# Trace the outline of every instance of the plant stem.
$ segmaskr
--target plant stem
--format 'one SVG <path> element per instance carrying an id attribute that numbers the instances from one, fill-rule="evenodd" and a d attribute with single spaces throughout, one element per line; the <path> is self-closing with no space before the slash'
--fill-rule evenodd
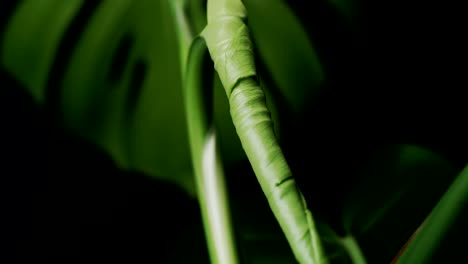
<path id="1" fill-rule="evenodd" d="M 231 227 L 231 219 L 228 206 L 228 197 L 222 165 L 220 159 L 219 150 L 217 146 L 217 136 L 215 130 L 211 129 L 206 138 L 205 145 L 203 152 L 203 172 L 201 175 L 203 176 L 202 183 L 199 189 L 205 193 L 206 213 L 210 228 L 209 240 L 211 240 L 210 244 L 210 248 L 212 263 L 234 264 L 238 263 L 233 231 Z"/>
<path id="2" fill-rule="evenodd" d="M 185 4 L 189 3 L 185 0 L 168 0 L 170 4 L 175 21 L 179 45 L 180 64 L 184 90 L 184 98 L 187 117 L 189 139 L 193 166 L 196 179 L 198 196 L 210 258 L 212 263 L 233 264 L 238 264 L 235 243 L 227 198 L 227 190 L 219 151 L 217 145 L 217 136 L 214 129 L 209 129 L 211 119 L 206 108 L 212 105 L 212 102 L 206 102 L 204 98 L 211 97 L 204 93 L 203 72 L 204 60 L 209 59 L 206 45 L 201 38 L 194 39 L 193 32 L 190 31 L 189 23 L 184 13 Z"/>
<path id="3" fill-rule="evenodd" d="M 186 64 L 188 56 L 188 52 L 191 44 L 194 38 L 194 33 L 190 29 L 189 22 L 186 16 L 185 17 L 184 9 L 187 4 L 187 0 L 168 0 L 174 19 L 177 37 L 178 41 L 180 66 L 182 75 L 184 75 L 186 68 Z"/>
<path id="4" fill-rule="evenodd" d="M 204 42 L 201 38 L 197 38 L 193 43 L 189 55 L 186 74 L 184 83 L 185 91 L 184 91 L 190 142 L 192 155 L 192 160 L 195 172 L 199 199 L 204 223 L 208 247 L 212 263 L 233 264 L 238 263 L 234 238 L 227 199 L 227 191 L 219 151 L 216 145 L 216 134 L 214 129 L 209 127 L 208 121 L 209 119 L 207 107 L 212 105 L 211 102 L 204 101 L 207 95 L 204 92 L 203 73 L 203 60 L 209 58 L 206 46 Z"/>
<path id="5" fill-rule="evenodd" d="M 348 236 L 341 239 L 341 243 L 348 254 L 353 264 L 366 264 L 367 262 L 357 242 L 353 236 Z"/>

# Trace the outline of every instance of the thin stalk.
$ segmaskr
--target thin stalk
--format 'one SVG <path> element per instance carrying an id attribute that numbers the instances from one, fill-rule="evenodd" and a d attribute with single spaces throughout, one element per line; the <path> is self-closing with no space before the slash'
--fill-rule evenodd
<path id="1" fill-rule="evenodd" d="M 227 191 L 219 151 L 216 145 L 216 133 L 214 129 L 209 127 L 207 106 L 212 106 L 211 102 L 203 101 L 206 97 L 203 88 L 203 60 L 208 57 L 206 45 L 202 39 L 197 38 L 194 42 L 191 48 L 188 61 L 185 83 L 185 100 L 193 165 L 195 172 L 198 192 L 204 223 L 208 247 L 212 263 L 231 264 L 238 263 L 234 238 L 227 199 Z"/>
<path id="2" fill-rule="evenodd" d="M 239 263 L 237 255 L 229 210 L 228 205 L 228 198 L 224 175 L 220 157 L 220 153 L 217 144 L 217 136 L 215 131 L 212 127 L 206 137 L 202 157 L 203 173 L 201 174 L 203 178 L 200 182 L 199 190 L 205 192 L 205 213 L 210 227 L 208 236 L 210 240 L 209 245 L 212 264 L 213 263 L 234 264 Z"/>
<path id="3" fill-rule="evenodd" d="M 319 235 L 316 229 L 312 215 L 305 202 L 304 198 L 297 185 L 276 138 L 270 113 L 265 101 L 265 95 L 257 81 L 253 53 L 253 46 L 245 21 L 247 17 L 246 9 L 240 0 L 208 0 L 208 23 L 201 35 L 206 39 L 211 58 L 214 62 L 216 70 L 226 91 L 229 100 L 231 116 L 242 145 L 271 208 L 288 241 L 297 260 L 301 263 L 308 263 L 319 264 L 328 262 L 323 251 Z"/>
<path id="4" fill-rule="evenodd" d="M 187 59 L 190 46 L 194 38 L 194 33 L 190 30 L 189 22 L 184 12 L 185 7 L 187 6 L 188 2 L 187 0 L 168 0 L 171 11 L 174 19 L 176 32 L 178 41 L 179 52 L 179 56 L 181 71 L 182 76 L 185 72 Z"/>
<path id="5" fill-rule="evenodd" d="M 354 237 L 352 236 L 348 236 L 341 239 L 341 243 L 344 248 L 348 254 L 353 264 L 367 264 L 367 262 L 358 243 Z"/>
<path id="6" fill-rule="evenodd" d="M 168 0 L 174 17 L 178 39 L 181 70 L 184 89 L 184 101 L 186 109 L 189 139 L 193 166 L 196 179 L 198 198 L 200 205 L 209 254 L 212 263 L 229 264 L 234 264 L 238 263 L 228 201 L 227 190 L 219 151 L 217 145 L 217 136 L 214 128 L 209 129 L 210 111 L 207 111 L 207 106 L 211 106 L 212 102 L 204 100 L 208 97 L 204 92 L 203 74 L 204 66 L 204 60 L 209 59 L 206 45 L 202 39 L 198 38 L 194 39 L 193 33 L 190 29 L 187 18 L 184 13 L 185 4 L 189 3 L 185 0 Z"/>

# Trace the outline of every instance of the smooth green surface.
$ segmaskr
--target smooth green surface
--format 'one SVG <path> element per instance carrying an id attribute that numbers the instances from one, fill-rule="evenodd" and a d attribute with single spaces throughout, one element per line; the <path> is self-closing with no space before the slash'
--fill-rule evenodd
<path id="1" fill-rule="evenodd" d="M 184 1 L 171 1 L 171 5 L 173 17 L 176 21 L 178 37 L 178 46 L 181 59 L 181 74 L 184 84 L 184 99 L 187 121 L 192 162 L 196 178 L 197 192 L 198 199 L 201 209 L 208 249 L 212 263 L 237 264 L 238 260 L 229 207 L 227 189 L 225 182 L 224 170 L 221 160 L 216 129 L 208 121 L 212 123 L 213 115 L 211 102 L 205 98 L 211 98 L 212 91 L 209 90 L 211 82 L 206 83 L 205 63 L 209 58 L 207 48 L 203 39 L 199 38 L 194 39 L 194 29 L 190 29 L 187 10 L 188 2 Z M 209 70 L 209 75 L 213 76 L 213 70 Z M 207 130 L 209 125 L 211 129 Z"/>
<path id="2" fill-rule="evenodd" d="M 209 117 L 211 103 L 205 99 L 211 97 L 206 95 L 210 92 L 211 87 L 207 87 L 207 83 L 203 81 L 204 62 L 208 57 L 208 53 L 206 45 L 202 38 L 196 38 L 191 47 L 188 60 L 186 74 L 184 75 L 185 83 L 185 101 L 193 164 L 197 180 L 198 194 L 203 217 L 210 255 L 212 263 L 219 263 L 234 264 L 238 262 L 232 227 L 231 223 L 223 170 L 218 148 L 216 144 L 217 139 L 215 129 L 209 125 L 210 115 Z"/>
<path id="3" fill-rule="evenodd" d="M 138 170 L 179 184 L 189 193 L 195 194 L 194 181 L 191 168 L 182 93 L 180 67 L 176 37 L 175 24 L 168 1 L 103 1 L 91 18 L 73 53 L 62 84 L 64 90 L 62 103 L 67 122 L 75 131 L 98 144 L 111 153 L 121 167 Z M 118 82 L 111 82 L 108 77 L 117 50 L 123 38 L 129 38 L 131 43 L 128 58 Z M 132 82 L 134 67 L 138 62 L 147 65 L 141 89 Z M 133 108 L 129 110 L 129 95 L 133 89 L 140 89 Z"/>
<path id="4" fill-rule="evenodd" d="M 365 264 L 368 262 L 367 261 L 362 251 L 359 246 L 359 244 L 353 236 L 348 236 L 346 237 L 341 239 L 341 243 L 343 247 L 347 252 L 353 264 Z"/>
<path id="5" fill-rule="evenodd" d="M 174 21 L 175 27 L 174 27 L 177 33 L 178 44 L 179 50 L 179 57 L 182 76 L 185 69 L 186 61 L 188 58 L 188 54 L 190 45 L 193 40 L 195 33 L 191 27 L 190 22 L 195 22 L 187 20 L 187 14 L 186 10 L 188 5 L 188 0 L 173 0 L 168 2 L 171 9 L 172 15 Z"/>
<path id="6" fill-rule="evenodd" d="M 135 112 L 131 135 L 132 141 L 131 155 L 136 158 L 132 166 L 151 173 L 164 175 L 167 180 L 172 180 L 183 186 L 188 192 L 192 192 L 194 185 L 194 178 L 191 165 L 185 111 L 183 105 L 182 83 L 176 42 L 175 25 L 172 19 L 167 1 L 158 1 L 147 0 L 135 2 L 143 4 L 133 13 L 138 22 L 133 29 L 138 30 L 141 41 L 145 46 L 149 62 L 148 69 L 148 75 L 141 93 L 139 102 Z"/>

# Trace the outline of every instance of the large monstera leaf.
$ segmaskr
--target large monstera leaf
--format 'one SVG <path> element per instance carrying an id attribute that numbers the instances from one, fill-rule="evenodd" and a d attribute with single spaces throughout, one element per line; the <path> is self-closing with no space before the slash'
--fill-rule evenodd
<path id="1" fill-rule="evenodd" d="M 4 67 L 28 89 L 39 104 L 54 105 L 56 111 L 60 111 L 67 126 L 75 133 L 94 142 L 110 153 L 120 167 L 139 171 L 175 182 L 193 194 L 193 184 L 182 99 L 177 47 L 173 44 L 176 38 L 173 20 L 170 15 L 167 1 L 146 1 L 71 1 L 66 3 L 61 1 L 23 1 L 19 3 L 7 26 L 2 53 Z"/>

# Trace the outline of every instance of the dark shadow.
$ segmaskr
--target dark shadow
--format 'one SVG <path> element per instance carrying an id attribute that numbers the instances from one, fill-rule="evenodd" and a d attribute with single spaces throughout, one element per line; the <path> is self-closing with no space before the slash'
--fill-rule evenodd
<path id="1" fill-rule="evenodd" d="M 0 50 L 3 51 L 3 47 L 4 35 L 6 29 L 9 23 L 10 18 L 12 17 L 16 9 L 20 4 L 22 2 L 19 0 L 4 0 L 0 2 Z M 4 60 L 1 57 L 1 52 L 0 54 L 0 61 Z"/>
<path id="2" fill-rule="evenodd" d="M 209 263 L 199 209 L 197 202 L 189 197 L 177 186 L 148 177 L 137 172 L 120 170 L 108 155 L 98 147 L 75 136 L 60 125 L 50 120 L 20 85 L 5 72 L 1 70 L 0 109 L 1 128 L 0 132 L 1 174 L 0 181 L 0 212 L 2 219 L 0 242 L 0 263 L 87 263 L 90 259 L 100 262 L 149 263 Z"/>
<path id="3" fill-rule="evenodd" d="M 68 26 L 62 38 L 55 54 L 55 59 L 49 72 L 49 77 L 46 92 L 46 104 L 45 102 L 46 109 L 51 117 L 58 120 L 62 120 L 62 113 L 60 105 L 62 85 L 62 80 L 72 54 L 82 35 L 88 24 L 89 19 L 100 4 L 102 0 L 98 0 L 94 1 L 84 1 L 82 6 Z"/>
<path id="4" fill-rule="evenodd" d="M 127 102 L 126 112 L 132 116 L 139 101 L 144 82 L 147 72 L 147 66 L 146 62 L 139 58 L 134 64 L 132 69 L 132 73 L 128 89 Z"/>
<path id="5" fill-rule="evenodd" d="M 128 63 L 131 49 L 134 43 L 134 39 L 129 35 L 124 35 L 120 41 L 115 52 L 108 75 L 108 79 L 110 84 L 114 84 L 118 83 L 121 79 L 123 75 L 125 67 Z"/>
<path id="6" fill-rule="evenodd" d="M 413 144 L 425 147 L 442 155 L 461 169 L 468 161 L 468 138 L 463 135 L 461 125 L 468 114 L 464 102 L 463 87 L 467 86 L 457 69 L 459 64 L 449 63 L 450 55 L 455 58 L 460 49 L 455 49 L 456 37 L 445 30 L 452 27 L 453 23 L 440 20 L 430 14 L 446 12 L 449 8 L 428 4 L 423 7 L 415 2 L 383 3 L 372 1 L 356 1 L 359 11 L 356 21 L 359 28 L 353 28 L 327 0 L 312 1 L 290 0 L 289 4 L 305 28 L 316 49 L 325 70 L 326 80 L 317 101 L 311 101 L 297 123 L 287 123 L 282 143 L 302 189 L 311 207 L 328 216 L 328 220 L 339 232 L 341 204 L 352 183 L 377 150 L 394 143 Z M 442 46 L 433 38 L 444 39 Z M 437 12 L 437 6 L 442 10 Z"/>

